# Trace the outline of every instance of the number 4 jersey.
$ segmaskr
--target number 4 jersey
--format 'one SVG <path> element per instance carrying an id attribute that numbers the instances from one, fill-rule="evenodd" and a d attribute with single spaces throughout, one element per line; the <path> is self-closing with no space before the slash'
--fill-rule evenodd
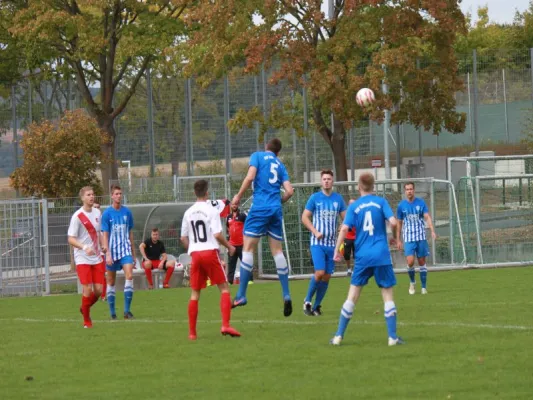
<path id="1" fill-rule="evenodd" d="M 191 206 L 185 213 L 183 217 L 181 231 L 181 237 L 189 237 L 189 242 L 188 253 L 199 251 L 218 249 L 219 245 L 214 236 L 216 234 L 222 232 L 222 228 L 219 211 L 210 202 L 198 201 Z"/>
<path id="2" fill-rule="evenodd" d="M 356 268 L 374 267 L 392 264 L 387 237 L 386 221 L 394 215 L 389 204 L 384 198 L 373 195 L 365 195 L 350 205 L 346 213 L 344 224 L 350 227 L 354 226 L 357 233 L 355 245 L 356 246 L 355 265 Z"/>

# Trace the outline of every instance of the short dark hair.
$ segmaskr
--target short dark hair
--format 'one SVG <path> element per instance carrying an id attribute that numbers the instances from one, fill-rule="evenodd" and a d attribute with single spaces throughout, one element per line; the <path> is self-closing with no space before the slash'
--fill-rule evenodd
<path id="1" fill-rule="evenodd" d="M 208 181 L 203 179 L 202 179 L 195 181 L 194 188 L 194 192 L 196 196 L 196 197 L 201 198 L 205 197 L 207 193 L 208 187 Z"/>
<path id="2" fill-rule="evenodd" d="M 282 148 L 282 144 L 279 138 L 272 138 L 267 144 L 266 148 L 268 151 L 272 151 L 274 154 L 278 155 Z"/>
<path id="3" fill-rule="evenodd" d="M 373 174 L 371 173 L 364 173 L 359 176 L 359 185 L 364 192 L 371 192 L 373 189 L 375 180 Z"/>
<path id="4" fill-rule="evenodd" d="M 415 189 L 415 183 L 413 182 L 407 182 L 404 184 L 404 188 L 405 190 L 406 186 L 411 185 L 413 186 L 413 189 Z"/>
<path id="5" fill-rule="evenodd" d="M 115 190 L 119 190 L 122 191 L 122 189 L 120 185 L 116 184 L 112 184 L 111 188 L 110 189 L 110 194 L 113 194 Z"/>
<path id="6" fill-rule="evenodd" d="M 152 232 L 155 233 L 155 232 L 159 232 L 159 230 L 156 226 L 155 228 L 152 228 Z"/>
<path id="7" fill-rule="evenodd" d="M 328 169 L 323 169 L 321 172 L 321 178 L 324 175 L 331 175 L 333 177 L 334 175 L 332 170 Z"/>

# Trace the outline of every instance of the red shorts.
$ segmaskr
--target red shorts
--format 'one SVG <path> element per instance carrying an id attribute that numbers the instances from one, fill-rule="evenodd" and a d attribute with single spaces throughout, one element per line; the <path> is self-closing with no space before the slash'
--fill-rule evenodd
<path id="1" fill-rule="evenodd" d="M 205 250 L 203 251 L 196 251 L 191 254 L 192 260 L 190 270 L 190 287 L 196 291 L 207 287 L 206 283 L 209 278 L 214 286 L 220 284 L 227 282 L 227 278 L 219 256 L 218 250 Z"/>
<path id="2" fill-rule="evenodd" d="M 152 269 L 158 269 L 161 263 L 161 260 L 146 260 L 146 259 L 142 262 L 149 261 L 150 261 L 152 265 Z M 161 267 L 162 268 L 163 268 L 162 264 Z"/>
<path id="3" fill-rule="evenodd" d="M 95 265 L 81 264 L 77 265 L 76 268 L 79 279 L 82 285 L 96 284 L 105 284 L 105 262 L 102 261 L 101 263 Z"/>

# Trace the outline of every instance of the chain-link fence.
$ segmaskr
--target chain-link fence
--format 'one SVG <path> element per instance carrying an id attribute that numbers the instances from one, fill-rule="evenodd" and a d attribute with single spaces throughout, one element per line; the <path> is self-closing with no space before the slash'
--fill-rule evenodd
<path id="1" fill-rule="evenodd" d="M 282 139 L 284 147 L 281 156 L 289 171 L 293 182 L 312 181 L 312 174 L 324 167 L 334 168 L 332 153 L 329 146 L 315 129 L 310 102 L 304 89 L 291 89 L 285 81 L 273 86 L 268 83 L 272 71 L 263 71 L 257 76 L 229 76 L 216 81 L 204 89 L 193 79 L 152 75 L 150 97 L 145 80 L 141 80 L 125 111 L 114 121 L 117 134 L 116 158 L 128 163 L 130 176 L 137 177 L 148 176 L 152 168 L 156 175 L 189 175 L 240 174 L 246 169 L 247 159 L 252 152 L 263 147 L 264 141 L 275 135 Z M 402 176 L 402 168 L 396 169 L 397 164 L 403 165 L 408 158 L 413 165 L 423 164 L 425 156 L 440 155 L 464 155 L 476 149 L 494 151 L 499 155 L 522 153 L 519 146 L 526 117 L 532 106 L 531 52 L 498 50 L 477 54 L 475 65 L 473 54 L 459 55 L 459 74 L 465 84 L 465 90 L 456 93 L 457 111 L 467 114 L 466 132 L 455 135 L 445 131 L 437 136 L 409 125 L 392 126 L 386 135 L 382 126 L 370 121 L 353 121 L 353 127 L 347 130 L 345 149 L 349 179 L 356 169 L 369 168 L 373 160 L 379 160 L 383 167 L 388 157 L 391 168 L 390 179 Z M 29 122 L 58 118 L 65 110 L 85 106 L 73 81 L 39 81 L 33 76 L 31 81 L 27 80 L 13 85 L 10 95 L 0 98 L 0 190 L 8 188 L 7 176 L 24 161 L 17 142 Z M 294 104 L 291 110 L 285 110 L 298 116 L 304 135 L 300 136 L 292 129 L 269 129 L 262 135 L 257 124 L 230 135 L 227 122 L 241 109 L 248 110 L 255 106 L 267 118 L 275 104 Z M 390 155 L 383 152 L 384 140 L 388 140 Z M 153 110 L 153 124 L 147 124 L 149 109 Z M 117 99 L 125 94 L 118 90 Z M 95 96 L 99 88 L 91 88 Z"/>

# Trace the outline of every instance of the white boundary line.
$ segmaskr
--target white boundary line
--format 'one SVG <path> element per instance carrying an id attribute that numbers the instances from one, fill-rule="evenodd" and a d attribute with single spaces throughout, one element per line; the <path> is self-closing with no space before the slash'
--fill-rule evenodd
<path id="1" fill-rule="evenodd" d="M 518 325 L 474 323 L 464 323 L 459 321 L 443 322 L 432 321 L 424 322 L 407 322 L 399 321 L 398 326 L 425 327 L 446 327 L 455 328 L 478 329 L 506 330 L 527 331 L 533 331 L 533 326 L 527 325 Z M 240 320 L 234 317 L 233 322 L 237 323 L 252 324 L 291 325 L 330 325 L 335 326 L 338 321 L 334 320 L 307 321 L 275 320 Z M 81 319 L 71 319 L 55 318 L 49 319 L 27 318 L 2 318 L 0 321 L 5 322 L 45 323 L 81 323 Z M 130 320 L 124 323 L 159 324 L 187 324 L 189 320 L 163 320 L 141 319 Z M 356 320 L 351 324 L 360 325 L 384 325 L 383 321 Z M 198 323 L 216 324 L 220 324 L 221 320 L 199 320 Z M 104 320 L 93 320 L 93 322 L 100 323 L 110 323 L 115 324 L 121 321 Z"/>

